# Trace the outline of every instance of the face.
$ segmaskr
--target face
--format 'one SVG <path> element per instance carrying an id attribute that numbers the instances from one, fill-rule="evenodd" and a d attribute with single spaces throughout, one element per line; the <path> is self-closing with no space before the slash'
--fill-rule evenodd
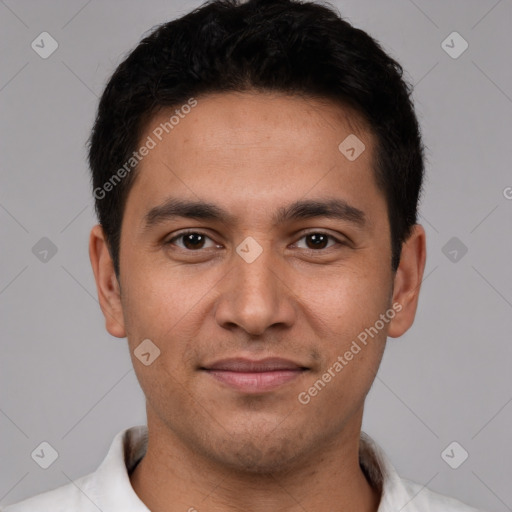
<path id="1" fill-rule="evenodd" d="M 322 447 L 334 445 L 344 437 L 359 435 L 364 400 L 380 363 L 387 336 L 401 335 L 412 322 L 416 305 L 418 277 L 424 271 L 420 244 L 403 252 L 403 263 L 396 274 L 391 271 L 390 231 L 385 198 L 376 185 L 372 169 L 374 140 L 349 110 L 318 100 L 258 93 L 228 93 L 197 98 L 197 103 L 168 133 L 157 130 L 174 112 L 163 112 L 153 119 L 140 141 L 151 137 L 156 144 L 139 163 L 137 179 L 128 195 L 121 232 L 119 288 L 116 284 L 108 254 L 100 242 L 100 231 L 91 254 L 109 332 L 117 337 L 127 336 L 134 368 L 147 400 L 148 426 L 217 463 L 253 471 L 274 471 L 306 458 Z M 366 147 L 356 159 L 349 159 L 338 147 L 346 137 L 355 135 Z"/>

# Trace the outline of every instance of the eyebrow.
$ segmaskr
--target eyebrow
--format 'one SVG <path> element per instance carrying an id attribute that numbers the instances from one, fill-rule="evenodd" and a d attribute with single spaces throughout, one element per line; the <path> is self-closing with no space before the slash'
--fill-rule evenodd
<path id="1" fill-rule="evenodd" d="M 366 217 L 363 211 L 349 204 L 344 200 L 331 198 L 324 200 L 299 200 L 277 210 L 273 217 L 273 226 L 296 220 L 302 220 L 323 217 L 350 222 L 359 227 L 365 227 Z M 217 221 L 226 224 L 236 224 L 236 217 L 215 204 L 201 201 L 193 201 L 175 198 L 169 198 L 162 203 L 152 208 L 144 215 L 145 225 L 145 231 L 159 224 L 177 217 L 201 220 Z"/>

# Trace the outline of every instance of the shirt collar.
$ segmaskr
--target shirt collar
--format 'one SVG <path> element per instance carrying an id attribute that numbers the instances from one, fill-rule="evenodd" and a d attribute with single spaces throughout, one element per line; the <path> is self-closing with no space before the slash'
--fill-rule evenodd
<path id="1" fill-rule="evenodd" d="M 416 512 L 416 507 L 412 501 L 414 498 L 406 488 L 387 455 L 384 451 L 368 434 L 361 432 L 360 441 L 359 456 L 360 464 L 371 484 L 380 491 L 381 495 L 380 505 L 377 512 L 396 512 L 396 510 L 403 510 L 408 504 L 407 512 Z"/>
<path id="2" fill-rule="evenodd" d="M 119 432 L 115 437 L 107 455 L 98 469 L 94 474 L 96 493 L 99 508 L 104 512 L 115 512 L 121 510 L 125 512 L 150 512 L 134 491 L 130 481 L 130 474 L 146 452 L 148 440 L 148 433 L 147 426 L 140 425 Z M 386 454 L 368 434 L 361 431 L 359 453 L 359 459 L 360 465 L 372 486 L 379 490 L 381 497 L 378 512 L 394 512 L 408 505 L 407 511 L 416 512 L 412 501 L 414 497 L 408 492 Z"/>
<path id="3" fill-rule="evenodd" d="M 98 506 L 103 512 L 116 512 L 121 510 L 125 512 L 150 512 L 135 492 L 131 484 L 129 474 L 147 451 L 148 433 L 147 426 L 141 425 L 121 431 L 116 435 L 108 452 L 102 463 L 94 474 L 96 488 L 98 492 L 97 496 Z"/>

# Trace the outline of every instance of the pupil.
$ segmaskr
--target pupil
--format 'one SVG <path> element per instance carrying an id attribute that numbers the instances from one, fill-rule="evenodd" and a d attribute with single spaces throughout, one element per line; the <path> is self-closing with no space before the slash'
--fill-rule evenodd
<path id="1" fill-rule="evenodd" d="M 198 244 L 200 245 L 202 241 L 202 240 L 197 241 L 197 238 L 202 239 L 202 234 L 192 233 L 191 234 L 185 235 L 185 242 L 184 242 L 186 247 L 190 249 L 189 244 L 192 245 L 192 248 L 197 248 Z M 195 242 L 194 238 L 196 238 Z"/>
<path id="2" fill-rule="evenodd" d="M 309 235 L 309 239 L 313 242 L 313 247 L 315 248 L 319 248 L 320 246 L 324 247 L 327 240 L 326 236 L 322 234 L 311 234 L 313 235 Z"/>
<path id="3" fill-rule="evenodd" d="M 189 247 L 196 248 L 203 242 L 203 235 L 195 233 L 190 233 L 192 234 L 185 235 L 185 246 Z M 307 236 L 312 244 L 313 248 L 325 247 L 325 243 L 327 242 L 327 237 L 322 234 L 312 234 Z"/>

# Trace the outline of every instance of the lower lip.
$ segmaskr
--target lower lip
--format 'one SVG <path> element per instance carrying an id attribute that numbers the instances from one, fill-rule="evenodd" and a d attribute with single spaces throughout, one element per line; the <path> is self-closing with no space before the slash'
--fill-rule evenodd
<path id="1" fill-rule="evenodd" d="M 304 370 L 279 370 L 264 372 L 240 372 L 220 370 L 207 370 L 207 373 L 219 381 L 231 387 L 244 392 L 260 392 L 274 389 L 291 381 L 300 376 Z"/>

